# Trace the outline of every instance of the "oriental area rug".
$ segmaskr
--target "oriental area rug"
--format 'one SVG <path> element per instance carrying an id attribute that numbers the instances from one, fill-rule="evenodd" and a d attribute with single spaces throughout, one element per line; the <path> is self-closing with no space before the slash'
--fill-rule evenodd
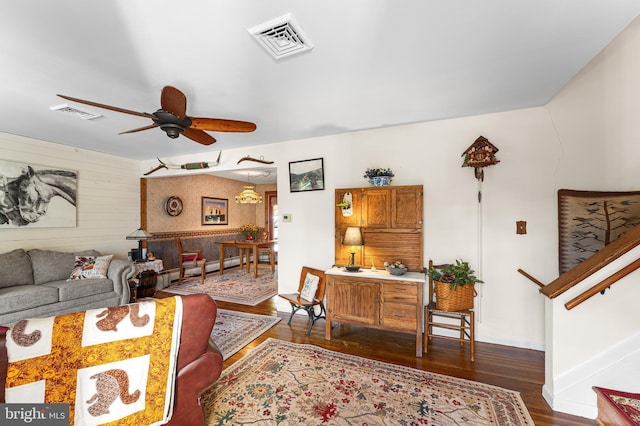
<path id="1" fill-rule="evenodd" d="M 215 324 L 212 332 L 211 337 L 221 351 L 223 356 L 223 360 L 227 359 L 280 321 L 279 317 L 273 316 L 254 314 L 222 309 L 218 309 Z"/>
<path id="2" fill-rule="evenodd" d="M 269 338 L 223 372 L 217 383 L 207 390 L 202 396 L 207 425 L 256 424 L 273 425 L 473 425 L 534 425 L 532 420 L 518 392 L 484 384 L 345 354 L 310 345 L 292 343 Z"/>
<path id="3" fill-rule="evenodd" d="M 225 270 L 223 276 L 216 272 L 208 275 L 205 279 L 204 284 L 201 284 L 200 277 L 191 278 L 184 280 L 182 284 L 173 286 L 163 289 L 163 291 L 182 295 L 198 293 L 203 293 L 207 294 L 214 300 L 254 306 L 276 295 L 277 295 L 277 267 L 275 273 L 272 274 L 270 270 L 260 270 L 257 278 L 241 269 Z"/>

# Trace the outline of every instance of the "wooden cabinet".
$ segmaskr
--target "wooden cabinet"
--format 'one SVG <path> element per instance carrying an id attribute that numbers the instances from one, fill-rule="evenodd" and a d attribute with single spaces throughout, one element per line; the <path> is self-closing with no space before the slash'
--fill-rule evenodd
<path id="1" fill-rule="evenodd" d="M 331 340 L 332 322 L 359 325 L 374 328 L 416 334 L 416 357 L 422 357 L 422 302 L 425 277 L 422 273 L 409 272 L 401 276 L 392 276 L 385 270 L 373 272 L 365 269 L 357 274 L 346 272 L 339 268 L 332 268 L 326 272 L 327 281 L 326 294 L 326 329 L 325 336 L 327 340 Z"/>
<path id="2" fill-rule="evenodd" d="M 412 272 L 423 270 L 423 226 L 423 185 L 413 185 L 411 186 L 396 186 L 336 189 L 335 194 L 336 205 L 335 216 L 335 264 L 341 266 L 349 264 L 352 247 L 341 245 L 346 228 L 350 226 L 361 227 L 365 245 L 356 249 L 355 263 L 368 267 L 373 263 L 380 269 L 385 261 L 402 260 Z M 349 199 L 352 207 L 345 209 L 339 205 Z"/>

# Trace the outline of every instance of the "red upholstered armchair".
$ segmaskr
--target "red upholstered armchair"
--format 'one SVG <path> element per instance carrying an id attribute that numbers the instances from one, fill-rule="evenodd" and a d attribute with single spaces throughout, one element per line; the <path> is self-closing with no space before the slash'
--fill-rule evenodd
<path id="1" fill-rule="evenodd" d="M 217 381 L 221 374 L 223 365 L 223 358 L 221 352 L 210 339 L 211 332 L 215 323 L 217 312 L 217 305 L 207 294 L 195 294 L 193 295 L 182 296 L 183 304 L 183 321 L 177 365 L 177 374 L 173 415 L 168 425 L 205 425 L 203 408 L 200 404 L 200 393 Z"/>
<path id="2" fill-rule="evenodd" d="M 180 343 L 178 352 L 173 413 L 168 425 L 183 425 L 188 426 L 205 424 L 203 408 L 200 404 L 200 393 L 216 382 L 222 372 L 223 360 L 221 352 L 209 338 L 214 325 L 217 313 L 217 305 L 208 295 L 202 294 L 192 295 L 182 296 L 183 306 L 183 316 Z M 0 403 L 5 403 L 5 383 L 7 371 L 7 356 L 5 344 L 5 334 L 6 328 L 0 327 Z"/>

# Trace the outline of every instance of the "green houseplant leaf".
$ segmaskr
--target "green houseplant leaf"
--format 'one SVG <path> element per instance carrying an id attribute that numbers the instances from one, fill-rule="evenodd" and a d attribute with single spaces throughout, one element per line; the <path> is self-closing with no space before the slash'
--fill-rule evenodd
<path id="1" fill-rule="evenodd" d="M 463 286 L 472 283 L 484 283 L 475 276 L 475 271 L 471 269 L 468 263 L 461 260 L 456 260 L 455 263 L 441 269 L 431 268 L 426 269 L 427 275 L 434 280 L 442 282 L 449 283 L 451 289 L 454 290 L 459 286 Z"/>

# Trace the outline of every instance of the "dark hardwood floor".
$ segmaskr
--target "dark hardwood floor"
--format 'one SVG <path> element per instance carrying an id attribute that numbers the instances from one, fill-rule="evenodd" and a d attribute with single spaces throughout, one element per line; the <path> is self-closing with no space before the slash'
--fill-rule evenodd
<path id="1" fill-rule="evenodd" d="M 544 352 L 476 342 L 475 363 L 469 360 L 468 344 L 463 349 L 454 341 L 434 338 L 429 347 L 429 352 L 421 358 L 415 357 L 415 341 L 413 336 L 346 325 L 338 325 L 333 329 L 331 341 L 325 340 L 325 321 L 320 319 L 315 325 L 310 336 L 306 336 L 308 323 L 306 315 L 295 315 L 290 327 L 287 323 L 290 312 L 277 312 L 275 297 L 254 307 L 218 301 L 219 308 L 268 315 L 277 315 L 282 319 L 279 323 L 225 361 L 224 367 L 231 365 L 269 337 L 298 343 L 311 344 L 341 352 L 438 373 L 486 383 L 520 392 L 521 396 L 537 426 L 557 425 L 567 426 L 596 425 L 596 421 L 552 411 L 541 395 L 544 379 Z M 173 294 L 157 292 L 155 297 L 173 296 Z"/>

